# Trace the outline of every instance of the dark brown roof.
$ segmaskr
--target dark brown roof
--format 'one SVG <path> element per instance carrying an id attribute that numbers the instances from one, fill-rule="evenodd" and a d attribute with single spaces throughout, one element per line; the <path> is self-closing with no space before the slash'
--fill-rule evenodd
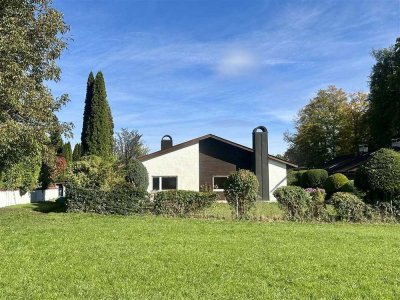
<path id="1" fill-rule="evenodd" d="M 253 149 L 250 148 L 242 145 L 211 134 L 208 134 L 203 136 L 178 144 L 166 149 L 157 151 L 147 155 L 140 157 L 139 160 L 143 162 L 144 161 L 175 151 L 195 144 L 202 140 L 204 140 L 210 138 L 223 142 L 242 149 L 253 153 Z M 298 166 L 290 162 L 283 160 L 272 155 L 268 155 L 269 158 L 286 164 L 293 167 L 297 167 Z"/>

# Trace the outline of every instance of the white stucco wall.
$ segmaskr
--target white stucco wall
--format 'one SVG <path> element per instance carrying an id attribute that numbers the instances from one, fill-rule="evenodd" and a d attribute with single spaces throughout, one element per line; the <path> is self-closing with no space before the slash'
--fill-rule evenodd
<path id="1" fill-rule="evenodd" d="M 199 144 L 197 144 L 180 149 L 148 160 L 143 162 L 149 174 L 149 184 L 148 191 L 152 191 L 152 176 L 177 176 L 177 188 L 181 190 L 188 190 L 199 191 Z"/>
<path id="2" fill-rule="evenodd" d="M 15 205 L 22 204 L 26 204 L 34 202 L 39 202 L 57 199 L 58 197 L 58 188 L 49 189 L 45 190 L 38 189 L 30 192 L 28 192 L 22 195 L 20 194 L 19 190 L 9 191 L 0 191 L 0 208 Z"/>
<path id="3" fill-rule="evenodd" d="M 272 193 L 279 187 L 282 186 L 286 186 L 287 184 L 287 177 L 286 164 L 279 162 L 275 160 L 269 159 L 269 181 L 270 197 L 270 201 L 276 201 L 276 200 Z"/>

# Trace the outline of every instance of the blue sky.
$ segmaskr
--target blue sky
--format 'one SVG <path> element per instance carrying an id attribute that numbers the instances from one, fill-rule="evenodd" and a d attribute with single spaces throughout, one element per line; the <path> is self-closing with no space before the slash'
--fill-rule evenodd
<path id="1" fill-rule="evenodd" d="M 270 133 L 270 154 L 283 153 L 287 146 L 283 140 L 283 132 L 293 129 L 293 121 L 298 110 L 321 89 L 333 84 L 349 92 L 368 91 L 368 77 L 374 61 L 370 51 L 391 45 L 400 34 L 400 0 L 295 1 L 217 0 L 155 1 L 55 0 L 53 5 L 64 13 L 65 21 L 72 27 L 69 36 L 73 39 L 61 58 L 62 81 L 50 85 L 56 97 L 67 92 L 72 100 L 59 115 L 61 120 L 75 123 L 73 144 L 80 140 L 86 83 L 89 71 L 104 71 L 109 104 L 112 110 L 116 132 L 122 128 L 136 129 L 143 133 L 145 141 L 152 151 L 159 150 L 161 136 L 169 133 L 176 143 L 210 133 L 250 146 L 252 129 L 259 125 L 267 126 Z"/>

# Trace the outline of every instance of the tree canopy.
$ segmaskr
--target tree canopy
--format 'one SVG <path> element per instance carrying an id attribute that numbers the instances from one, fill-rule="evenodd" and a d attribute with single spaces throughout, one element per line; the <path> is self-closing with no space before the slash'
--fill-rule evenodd
<path id="1" fill-rule="evenodd" d="M 69 29 L 63 20 L 62 14 L 51 6 L 51 0 L 22 0 L 20 1 L 2 1 L 0 9 L 0 127 L 0 172 L 6 171 L 15 165 L 25 161 L 36 161 L 49 151 L 51 133 L 59 132 L 70 137 L 71 124 L 60 123 L 55 114 L 68 100 L 67 94 L 55 99 L 46 84 L 47 81 L 59 81 L 61 72 L 56 62 L 67 45 L 67 40 L 65 36 Z"/>
<path id="2" fill-rule="evenodd" d="M 149 150 L 145 145 L 142 139 L 142 135 L 136 130 L 129 131 L 128 129 L 122 128 L 122 130 L 116 134 L 114 145 L 114 153 L 117 159 L 122 162 L 126 164 L 131 160 L 147 154 Z"/>
<path id="3" fill-rule="evenodd" d="M 400 137 L 400 38 L 397 38 L 396 44 L 388 48 L 374 51 L 372 55 L 376 58 L 376 62 L 372 69 L 370 79 L 370 122 L 373 145 L 377 148 L 390 146 L 391 139 Z"/>
<path id="4" fill-rule="evenodd" d="M 289 149 L 284 155 L 290 160 L 302 165 L 310 167 L 321 167 L 323 164 L 339 155 L 354 154 L 357 150 L 358 144 L 368 138 L 368 127 L 365 126 L 366 114 L 368 105 L 367 98 L 367 94 L 359 92 L 354 94 L 347 94 L 341 89 L 339 89 L 334 86 L 329 86 L 327 89 L 318 91 L 317 95 L 299 112 L 295 125 L 296 132 L 292 134 L 290 133 L 285 133 L 285 139 L 289 144 Z"/>

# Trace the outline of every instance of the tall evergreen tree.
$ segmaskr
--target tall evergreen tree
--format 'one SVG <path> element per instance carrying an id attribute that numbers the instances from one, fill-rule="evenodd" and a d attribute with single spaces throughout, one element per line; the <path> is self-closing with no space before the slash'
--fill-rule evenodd
<path id="1" fill-rule="evenodd" d="M 82 153 L 85 155 L 96 155 L 107 159 L 113 155 L 113 141 L 114 127 L 110 108 L 108 103 L 104 79 L 102 72 L 97 72 L 93 88 L 93 97 L 91 102 L 87 125 L 86 143 Z"/>
<path id="2" fill-rule="evenodd" d="M 94 77 L 92 72 L 90 72 L 87 82 L 87 89 L 86 94 L 84 111 L 83 118 L 83 124 L 81 136 L 81 150 L 82 154 L 84 154 L 88 153 L 89 149 L 89 142 L 91 133 L 88 129 L 88 124 L 90 123 L 89 119 L 91 115 L 94 87 Z"/>
<path id="3" fill-rule="evenodd" d="M 72 155 L 72 160 L 75 161 L 79 161 L 82 155 L 81 150 L 81 145 L 82 144 L 79 143 L 75 144 Z"/>
<path id="4" fill-rule="evenodd" d="M 392 138 L 400 137 L 400 38 L 397 38 L 396 44 L 386 49 L 377 50 L 373 52 L 376 62 L 372 69 L 370 85 L 370 124 L 373 144 L 377 148 L 389 146 Z"/>
<path id="5" fill-rule="evenodd" d="M 63 147 L 62 155 L 65 159 L 67 163 L 71 163 L 72 161 L 72 151 L 70 142 L 68 142 L 64 144 Z"/>
<path id="6" fill-rule="evenodd" d="M 57 155 L 58 155 L 62 154 L 64 145 L 61 134 L 59 130 L 55 130 L 50 133 L 50 144 L 54 150 Z"/>

